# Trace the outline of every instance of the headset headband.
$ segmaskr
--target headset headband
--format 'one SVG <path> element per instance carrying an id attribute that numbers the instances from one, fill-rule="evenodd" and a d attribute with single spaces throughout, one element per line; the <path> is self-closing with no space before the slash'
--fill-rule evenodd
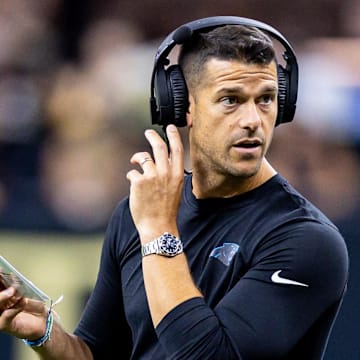
<path id="1" fill-rule="evenodd" d="M 260 21 L 243 17 L 229 16 L 214 16 L 192 21 L 182 25 L 170 33 L 164 40 L 159 47 L 155 57 L 155 62 L 157 62 L 160 57 L 167 56 L 168 54 L 175 45 L 179 45 L 184 43 L 189 39 L 190 39 L 194 31 L 214 28 L 227 25 L 241 25 L 252 26 L 269 33 L 275 38 L 284 46 L 286 50 L 293 54 L 294 52 L 291 45 L 283 35 L 277 30 L 271 26 Z"/>

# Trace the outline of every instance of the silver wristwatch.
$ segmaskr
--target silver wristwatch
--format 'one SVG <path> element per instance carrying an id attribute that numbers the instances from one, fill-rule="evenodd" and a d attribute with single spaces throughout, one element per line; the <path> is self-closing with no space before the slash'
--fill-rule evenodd
<path id="1" fill-rule="evenodd" d="M 181 240 L 174 235 L 166 232 L 159 237 L 147 243 L 142 246 L 142 256 L 146 256 L 152 254 L 159 254 L 164 256 L 171 257 L 175 256 L 183 252 L 183 246 Z"/>

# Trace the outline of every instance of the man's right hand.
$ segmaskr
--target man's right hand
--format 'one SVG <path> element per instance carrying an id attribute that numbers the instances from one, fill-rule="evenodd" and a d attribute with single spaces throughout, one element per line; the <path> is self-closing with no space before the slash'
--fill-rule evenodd
<path id="1" fill-rule="evenodd" d="M 43 302 L 22 297 L 18 294 L 15 287 L 12 286 L 0 291 L 0 331 L 14 336 L 18 338 L 32 340 L 41 338 L 45 332 L 47 314 L 48 310 Z"/>

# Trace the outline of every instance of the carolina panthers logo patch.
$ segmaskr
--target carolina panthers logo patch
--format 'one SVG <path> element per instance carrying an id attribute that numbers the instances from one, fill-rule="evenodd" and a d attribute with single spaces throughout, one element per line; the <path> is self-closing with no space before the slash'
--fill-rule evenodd
<path id="1" fill-rule="evenodd" d="M 240 246 L 238 244 L 234 243 L 225 243 L 221 246 L 217 247 L 213 249 L 209 257 L 213 257 L 220 261 L 225 265 L 228 266 L 235 255 L 239 250 Z"/>

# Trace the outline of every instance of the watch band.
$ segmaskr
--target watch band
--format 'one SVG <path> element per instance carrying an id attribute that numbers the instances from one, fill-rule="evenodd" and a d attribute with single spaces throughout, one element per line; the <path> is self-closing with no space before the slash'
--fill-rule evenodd
<path id="1" fill-rule="evenodd" d="M 147 243 L 142 246 L 142 256 L 144 256 L 152 254 L 157 254 L 159 246 L 157 242 L 157 239 L 155 239 Z"/>

